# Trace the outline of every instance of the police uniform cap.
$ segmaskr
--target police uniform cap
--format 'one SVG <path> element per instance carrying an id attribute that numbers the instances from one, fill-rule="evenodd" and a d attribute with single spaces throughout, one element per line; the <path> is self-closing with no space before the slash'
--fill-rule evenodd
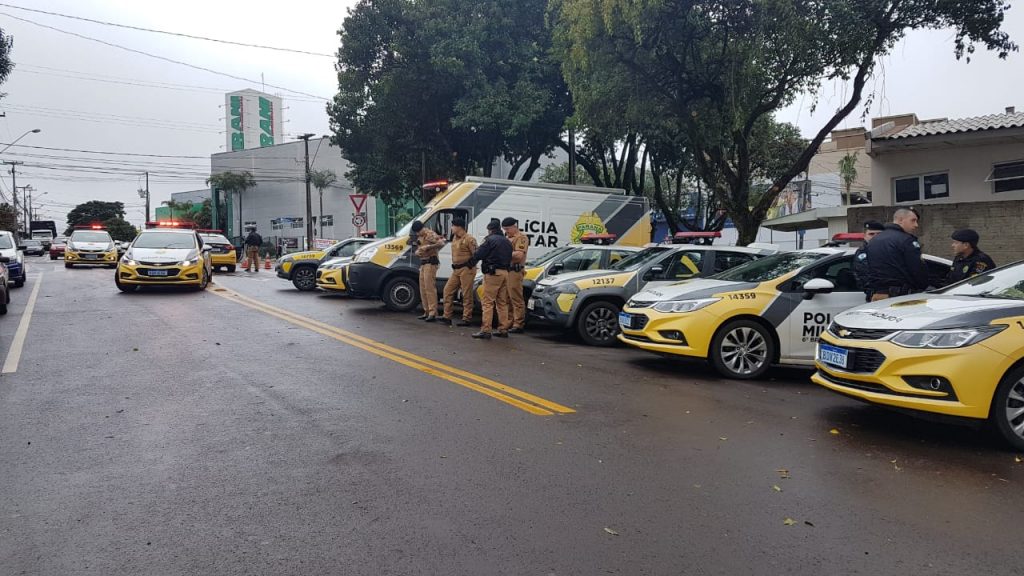
<path id="1" fill-rule="evenodd" d="M 974 229 L 962 229 L 954 232 L 950 237 L 954 240 L 967 243 L 973 246 L 977 245 L 980 239 L 979 235 Z"/>
<path id="2" fill-rule="evenodd" d="M 411 228 L 413 232 L 418 232 L 423 229 L 424 225 L 421 221 L 417 220 L 415 220 L 412 224 Z"/>
<path id="3" fill-rule="evenodd" d="M 515 218 L 511 217 L 506 217 L 501 221 L 501 225 L 502 227 L 506 227 L 513 226 L 518 224 L 518 222 Z"/>
<path id="4" fill-rule="evenodd" d="M 884 225 L 880 222 L 873 220 L 869 220 L 864 223 L 864 231 L 884 231 Z"/>
<path id="5" fill-rule="evenodd" d="M 450 225 L 465 228 L 466 223 L 464 219 L 462 218 L 453 218 Z"/>
<path id="6" fill-rule="evenodd" d="M 495 219 L 491 219 L 487 225 L 487 229 L 490 231 L 500 230 L 501 224 L 498 219 L 494 218 Z"/>

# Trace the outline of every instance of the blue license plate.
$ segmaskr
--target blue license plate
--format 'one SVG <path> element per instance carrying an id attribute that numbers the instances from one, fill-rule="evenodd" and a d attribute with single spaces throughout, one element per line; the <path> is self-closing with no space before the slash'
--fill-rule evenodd
<path id="1" fill-rule="evenodd" d="M 841 368 L 848 368 L 848 363 L 849 353 L 846 349 L 822 343 L 818 344 L 818 358 L 821 362 Z"/>
<path id="2" fill-rule="evenodd" d="M 633 317 L 629 314 L 624 312 L 620 312 L 618 319 L 619 326 L 622 328 L 629 329 L 632 327 L 631 321 Z"/>
<path id="3" fill-rule="evenodd" d="M 154 270 L 150 270 L 146 273 L 150 276 L 168 276 L 168 271 L 166 270 L 158 270 L 152 269 Z"/>

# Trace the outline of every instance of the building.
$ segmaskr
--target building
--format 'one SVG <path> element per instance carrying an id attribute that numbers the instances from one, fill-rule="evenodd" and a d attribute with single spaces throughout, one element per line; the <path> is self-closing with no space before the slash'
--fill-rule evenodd
<path id="1" fill-rule="evenodd" d="M 927 252 L 945 255 L 949 250 L 949 236 L 956 229 L 973 228 L 981 234 L 983 247 L 999 264 L 1024 259 L 1024 229 L 1019 225 L 1024 219 L 1024 114 L 1007 107 L 1005 113 L 959 119 L 920 120 L 913 114 L 874 120 L 866 137 L 867 153 L 871 159 L 872 206 L 850 208 L 848 221 L 851 227 L 857 228 L 867 219 L 889 221 L 897 207 L 912 206 L 921 213 L 921 240 Z"/>
<path id="2" fill-rule="evenodd" d="M 226 199 L 229 226 L 225 232 L 231 237 L 240 237 L 245 227 L 255 226 L 266 241 L 281 247 L 285 252 L 298 250 L 305 246 L 306 230 L 305 142 L 300 140 L 262 147 L 211 155 L 211 174 L 249 171 L 253 176 L 257 186 Z M 344 175 L 350 169 L 337 147 L 332 147 L 327 137 L 309 140 L 308 147 L 311 171 L 331 170 L 338 180 L 321 191 L 311 186 L 311 200 L 315 239 L 343 239 L 372 228 L 376 217 L 375 200 L 357 194 Z"/>
<path id="3" fill-rule="evenodd" d="M 246 89 L 225 94 L 225 106 L 226 150 L 235 151 L 276 145 L 283 142 L 282 98 L 250 89 Z"/>

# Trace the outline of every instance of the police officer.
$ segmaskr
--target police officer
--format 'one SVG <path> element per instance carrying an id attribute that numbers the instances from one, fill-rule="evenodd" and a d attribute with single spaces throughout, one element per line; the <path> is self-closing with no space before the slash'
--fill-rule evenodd
<path id="1" fill-rule="evenodd" d="M 436 275 L 439 262 L 438 253 L 445 244 L 445 240 L 432 230 L 424 226 L 422 222 L 415 220 L 412 225 L 412 230 L 416 235 L 416 247 L 415 255 L 420 259 L 419 278 L 419 285 L 423 314 L 417 318 L 430 322 L 436 321 L 438 293 L 436 282 Z"/>
<path id="2" fill-rule="evenodd" d="M 499 330 L 495 335 L 499 337 L 507 337 L 510 323 L 508 316 L 508 296 L 507 277 L 512 257 L 512 245 L 502 232 L 500 222 L 493 218 L 487 225 L 488 235 L 476 251 L 470 261 L 474 267 L 479 260 L 483 274 L 482 322 L 480 331 L 472 335 L 473 338 L 488 339 L 492 337 L 492 324 L 496 305 L 499 318 Z"/>
<path id="3" fill-rule="evenodd" d="M 473 292 L 472 288 L 476 273 L 475 265 L 469 265 L 478 246 L 476 239 L 471 235 L 467 233 L 465 220 L 461 218 L 453 218 L 452 222 L 453 238 L 451 242 L 452 266 L 452 272 L 445 285 L 443 292 L 444 314 L 440 322 L 451 326 L 453 313 L 455 295 L 461 289 L 463 300 L 462 320 L 457 322 L 456 326 L 469 326 L 472 319 L 473 307 Z"/>
<path id="4" fill-rule="evenodd" d="M 929 284 L 928 270 L 923 260 L 920 242 L 915 234 L 919 226 L 919 216 L 913 209 L 901 208 L 895 211 L 893 223 L 884 225 L 884 230 L 872 239 L 867 245 L 866 251 L 870 273 L 869 287 L 871 291 L 871 301 L 920 292 L 926 290 Z"/>
<path id="5" fill-rule="evenodd" d="M 259 272 L 259 251 L 263 241 L 261 235 L 258 234 L 255 227 L 250 227 L 247 235 L 244 240 L 244 245 L 247 262 L 246 272 L 250 272 L 250 267 L 254 268 L 254 272 Z"/>
<path id="6" fill-rule="evenodd" d="M 985 253 L 977 247 L 980 238 L 978 233 L 972 229 L 956 230 L 952 235 L 952 249 L 954 253 L 954 259 L 951 270 L 946 279 L 946 284 L 950 284 L 979 274 L 996 267 L 994 261 Z"/>
<path id="7" fill-rule="evenodd" d="M 870 301 L 871 297 L 871 291 L 869 287 L 870 275 L 870 269 L 867 257 L 867 244 L 884 229 L 884 225 L 878 221 L 872 220 L 864 222 L 864 243 L 855 253 L 852 268 L 859 288 L 866 293 L 866 301 Z"/>
<path id="8" fill-rule="evenodd" d="M 512 217 L 506 217 L 501 223 L 506 236 L 512 245 L 513 249 L 511 264 L 508 275 L 509 314 L 512 325 L 508 332 L 512 333 L 523 333 L 525 324 L 525 302 L 522 288 L 525 264 L 529 245 L 529 238 L 519 230 L 517 220 Z"/>

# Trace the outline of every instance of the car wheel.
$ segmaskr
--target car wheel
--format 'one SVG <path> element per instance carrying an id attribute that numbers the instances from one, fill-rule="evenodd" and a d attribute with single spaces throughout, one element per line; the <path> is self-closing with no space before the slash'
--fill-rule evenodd
<path id="1" fill-rule="evenodd" d="M 117 273 L 115 273 L 115 284 L 120 291 L 125 292 L 131 292 L 135 291 L 138 287 L 134 285 L 126 285 L 121 283 Z"/>
<path id="2" fill-rule="evenodd" d="M 73 264 L 66 262 L 65 261 L 64 267 L 68 269 L 73 268 Z"/>
<path id="3" fill-rule="evenodd" d="M 735 379 L 751 379 L 759 377 L 770 367 L 775 355 L 775 344 L 767 329 L 757 322 L 746 320 L 735 320 L 727 324 L 718 331 L 713 339 L 709 356 L 713 367 L 724 376 Z"/>
<path id="4" fill-rule="evenodd" d="M 8 303 L 10 302 L 10 298 L 9 291 L 5 290 L 4 298 L 0 303 L 0 315 L 6 315 L 8 312 Z"/>
<path id="5" fill-rule="evenodd" d="M 586 344 L 593 346 L 611 346 L 617 342 L 617 336 L 620 331 L 618 323 L 618 315 L 621 308 L 610 301 L 598 301 L 586 305 L 580 312 L 576 322 L 577 333 Z"/>
<path id="6" fill-rule="evenodd" d="M 311 266 L 300 266 L 293 272 L 292 282 L 295 287 L 296 288 L 301 291 L 313 291 L 316 287 L 316 270 Z"/>
<path id="7" fill-rule="evenodd" d="M 234 265 L 230 265 L 226 267 L 227 272 L 232 273 L 236 271 L 236 266 Z"/>
<path id="8" fill-rule="evenodd" d="M 20 278 L 14 281 L 14 286 L 19 288 L 24 286 L 26 281 L 25 277 Z"/>
<path id="9" fill-rule="evenodd" d="M 200 284 L 196 288 L 197 291 L 202 291 L 206 289 L 209 283 L 210 279 L 210 275 L 208 271 L 204 269 L 202 273 Z"/>
<path id="10" fill-rule="evenodd" d="M 51 260 L 55 260 L 58 258 L 54 255 L 51 255 L 50 258 Z"/>
<path id="11" fill-rule="evenodd" d="M 406 277 L 399 277 L 391 280 L 385 285 L 382 299 L 387 308 L 393 311 L 400 312 L 406 312 L 414 310 L 419 302 L 419 294 L 418 283 L 410 278 Z"/>
<path id="12" fill-rule="evenodd" d="M 990 422 L 996 430 L 1014 449 L 1024 451 L 1024 366 L 1020 366 L 1005 375 L 997 388 L 993 398 L 990 410 Z"/>

